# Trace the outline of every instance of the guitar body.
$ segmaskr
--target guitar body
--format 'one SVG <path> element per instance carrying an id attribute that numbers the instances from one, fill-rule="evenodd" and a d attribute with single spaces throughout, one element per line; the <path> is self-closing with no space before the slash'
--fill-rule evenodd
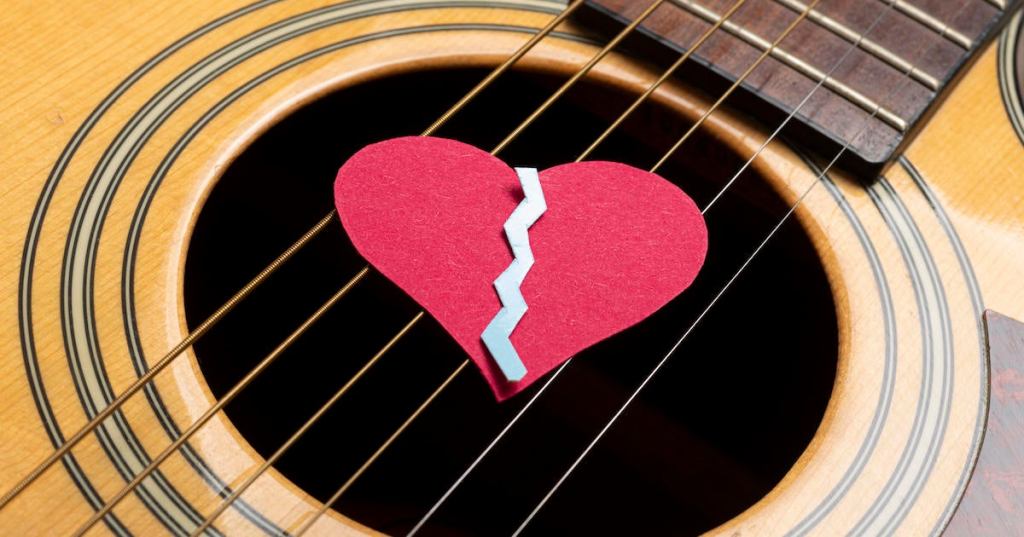
<path id="1" fill-rule="evenodd" d="M 387 78 L 455 68 L 482 73 L 504 60 L 564 6 L 548 0 L 364 0 L 330 4 L 301 0 L 250 4 L 208 0 L 151 6 L 121 2 L 20 2 L 4 8 L 2 27 L 0 192 L 4 229 L 0 302 L 0 490 L 6 491 L 190 332 L 184 281 L 189 250 L 199 216 L 226 168 L 276 123 L 329 94 Z M 986 47 L 907 149 L 873 181 L 832 170 L 817 179 L 829 159 L 809 156 L 787 142 L 773 139 L 751 166 L 787 206 L 802 198 L 795 215 L 817 254 L 835 305 L 837 347 L 831 396 L 809 444 L 769 493 L 711 531 L 723 535 L 940 533 L 956 514 L 986 438 L 992 383 L 983 311 L 1024 320 L 1024 148 L 1012 71 L 1014 20 L 1001 40 Z M 102 427 L 0 511 L 1 533 L 15 535 L 70 535 L 218 398 L 191 348 Z M 90 533 L 187 534 L 265 458 L 227 414 L 220 413 L 110 512 Z M 216 531 L 231 535 L 293 532 L 314 514 L 322 501 L 277 469 L 270 469 L 215 521 Z M 568 22 L 519 61 L 516 69 L 563 81 L 601 48 L 585 30 Z M 744 160 L 755 153 L 773 130 L 727 108 L 713 113 L 702 129 L 712 141 Z M 613 52 L 586 76 L 591 83 L 635 96 L 658 77 L 659 69 L 625 53 Z M 653 94 L 658 105 L 694 122 L 714 99 L 676 79 Z M 312 525 L 311 535 L 391 532 L 350 519 L 343 505 Z M 807 328 L 795 322 L 773 337 L 797 343 Z M 337 124 L 338 130 L 373 130 L 372 119 L 360 124 Z M 483 444 L 468 447 L 461 464 L 467 464 Z M 240 211 L 226 217 L 240 221 L 261 216 Z M 305 229 L 323 214 L 311 214 L 294 229 Z M 357 437 L 365 433 L 354 426 L 337 434 Z M 383 106 L 377 121 L 393 121 Z M 1020 383 L 1003 388 L 1024 395 Z M 213 299 L 227 300 L 237 286 Z"/>

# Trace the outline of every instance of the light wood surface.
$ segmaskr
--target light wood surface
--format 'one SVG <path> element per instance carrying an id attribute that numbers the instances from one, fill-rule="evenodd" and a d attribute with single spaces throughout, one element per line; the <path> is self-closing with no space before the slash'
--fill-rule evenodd
<path id="1" fill-rule="evenodd" d="M 37 404 L 42 396 L 65 437 L 88 421 L 69 363 L 87 364 L 95 352 L 116 395 L 137 378 L 126 333 L 121 291 L 126 245 L 137 208 L 163 159 L 202 116 L 248 81 L 283 62 L 345 39 L 375 36 L 322 54 L 273 75 L 230 102 L 185 145 L 154 195 L 142 225 L 134 271 L 134 318 L 144 355 L 152 362 L 184 337 L 182 273 L 191 227 L 220 170 L 268 125 L 324 92 L 390 74 L 437 65 L 495 66 L 529 37 L 525 32 L 479 29 L 478 24 L 539 28 L 561 7 L 557 2 L 450 2 L 451 8 L 416 9 L 421 1 L 381 0 L 330 5 L 309 1 L 272 2 L 235 15 L 160 56 L 167 47 L 238 6 L 218 0 L 151 5 L 121 2 L 16 2 L 5 6 L 0 21 L 0 205 L 3 216 L 0 276 L 0 492 L 7 490 L 54 449 Z M 827 414 L 811 446 L 772 493 L 714 533 L 725 535 L 780 535 L 799 530 L 827 536 L 852 531 L 921 535 L 940 531 L 953 512 L 980 446 L 988 391 L 987 362 L 980 339 L 979 305 L 1024 319 L 1024 152 L 1000 96 L 995 45 L 988 48 L 899 162 L 869 187 L 836 173 L 826 183 L 791 149 L 775 141 L 753 164 L 790 203 L 815 183 L 797 213 L 819 251 L 839 307 L 841 349 L 837 381 Z M 2 534 L 59 535 L 71 533 L 94 512 L 66 466 L 56 465 L 0 513 Z M 239 483 L 262 461 L 226 419 L 218 416 L 189 443 L 197 455 L 225 483 Z M 182 430 L 214 401 L 191 353 L 156 378 L 155 387 L 168 414 Z M 271 524 L 294 531 L 319 505 L 272 470 L 243 495 L 245 504 Z M 201 514 L 213 510 L 220 498 L 187 458 L 176 454 L 159 468 L 164 480 Z M 545 40 L 520 63 L 524 68 L 569 74 L 596 51 L 589 45 L 554 36 Z M 112 497 L 126 482 L 93 435 L 73 451 L 77 465 L 101 497 Z M 146 397 L 136 396 L 124 406 L 124 420 L 150 457 L 171 441 Z M 727 112 L 714 113 L 706 127 L 741 156 L 753 155 L 768 133 Z M 638 93 L 657 77 L 657 70 L 615 53 L 596 67 L 591 77 Z M 293 19 L 294 35 L 246 55 L 229 45 L 261 29 L 318 8 L 325 25 L 315 30 L 309 17 Z M 113 512 L 131 533 L 150 535 L 168 531 L 147 505 L 131 494 Z M 654 96 L 694 118 L 709 103 L 676 82 Z M 334 513 L 312 527 L 316 534 L 368 534 L 371 530 Z M 259 532 L 252 520 L 234 508 L 217 519 L 216 528 L 231 535 Z M 68 251 L 72 229 L 99 230 L 94 261 L 83 250 Z M 86 211 L 80 225 L 74 221 L 77 205 L 103 207 L 90 182 L 114 185 L 105 216 Z M 187 70 L 212 52 L 224 71 L 205 80 Z M 121 132 L 140 139 L 138 155 L 128 162 Z M 79 358 L 68 357 L 67 334 L 82 340 Z M 62 296 L 63 277 L 70 278 L 75 296 Z M 96 348 L 85 345 L 88 327 L 95 327 Z M 160 93 L 174 83 L 195 93 Z M 34 366 L 45 392 L 29 383 Z M 28 239 L 36 240 L 33 258 L 25 258 Z M 149 481 L 155 503 L 167 502 Z M 177 106 L 158 124 L 157 112 Z M 800 338 L 800 326 L 782 337 Z M 110 531 L 100 523 L 91 534 Z"/>

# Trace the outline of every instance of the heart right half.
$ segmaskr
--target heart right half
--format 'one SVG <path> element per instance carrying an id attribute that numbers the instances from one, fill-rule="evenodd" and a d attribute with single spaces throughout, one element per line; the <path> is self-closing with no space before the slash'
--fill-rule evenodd
<path id="1" fill-rule="evenodd" d="M 593 161 L 559 165 L 539 173 L 548 209 L 529 230 L 529 239 L 536 262 L 520 287 L 529 309 L 510 337 L 528 371 L 520 382 L 506 382 L 481 341 L 481 333 L 501 306 L 492 283 L 513 259 L 501 226 L 524 197 L 516 172 L 498 158 L 468 144 L 440 138 L 406 136 L 370 145 L 356 153 L 340 168 L 335 185 L 335 202 L 344 228 L 358 251 L 380 272 L 408 293 L 453 336 L 481 371 L 499 401 L 513 396 L 578 352 L 645 319 L 688 287 L 697 275 L 706 255 L 708 236 L 703 217 L 693 201 L 676 186 L 657 175 L 624 164 Z"/>

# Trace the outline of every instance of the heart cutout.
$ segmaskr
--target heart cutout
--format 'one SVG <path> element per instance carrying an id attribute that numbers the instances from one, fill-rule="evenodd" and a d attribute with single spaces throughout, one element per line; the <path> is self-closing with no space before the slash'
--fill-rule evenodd
<path id="1" fill-rule="evenodd" d="M 430 137 L 402 137 L 370 145 L 353 155 L 339 170 L 335 184 L 335 202 L 342 224 L 354 246 L 371 265 L 410 295 L 449 332 L 479 368 L 499 401 L 509 398 L 580 351 L 645 319 L 691 285 L 703 263 L 707 248 L 707 229 L 699 209 L 681 189 L 657 175 L 619 163 L 591 161 L 560 165 L 539 172 L 548 209 L 529 230 L 529 239 L 536 261 L 520 288 L 529 309 L 510 337 L 528 371 L 521 381 L 508 383 L 481 341 L 481 333 L 501 306 L 492 283 L 513 259 L 502 225 L 524 197 L 516 172 L 501 160 L 473 146 L 453 140 Z"/>

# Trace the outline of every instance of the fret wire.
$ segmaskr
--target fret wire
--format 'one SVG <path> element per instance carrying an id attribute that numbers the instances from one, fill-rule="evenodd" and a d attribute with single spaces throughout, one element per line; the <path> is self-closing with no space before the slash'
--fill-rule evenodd
<path id="1" fill-rule="evenodd" d="M 703 310 L 678 340 L 613 415 L 609 420 L 535 507 L 512 535 L 512 537 L 518 537 L 540 510 L 610 428 L 668 360 L 697 325 L 724 294 L 795 211 L 814 188 L 839 160 L 849 147 L 853 139 L 865 132 L 871 123 L 865 120 L 859 132 L 848 140 L 801 194 L 778 222 Z M 903 82 L 894 88 L 890 93 L 894 93 L 912 79 L 905 75 Z M 762 145 L 754 157 L 766 146 Z M 875 22 L 881 21 L 881 14 Z M 781 131 L 781 126 L 773 135 Z M 787 119 L 792 118 L 792 113 Z"/>
<path id="2" fill-rule="evenodd" d="M 831 77 L 827 77 L 824 72 L 785 50 L 780 47 L 771 47 L 768 41 L 749 30 L 728 20 L 723 26 L 726 31 L 764 52 L 767 51 L 774 58 L 808 78 L 825 86 L 868 113 L 874 114 L 891 127 L 902 133 L 908 129 L 907 122 L 898 115 L 858 91 Z M 708 22 L 718 21 L 721 16 L 692 0 L 672 0 L 673 3 Z"/>
<path id="3" fill-rule="evenodd" d="M 57 448 L 14 486 L 0 497 L 0 510 L 5 507 L 55 463 L 69 453 L 72 448 L 98 427 L 129 399 L 204 335 L 282 265 L 331 223 L 337 215 L 336 210 L 332 210 L 319 221 L 198 326 L 102 410 Z M 429 136 L 465 107 L 470 101 L 530 50 L 583 4 L 583 0 L 573 0 L 563 10 L 522 45 L 508 58 L 451 107 L 420 135 Z"/>
<path id="4" fill-rule="evenodd" d="M 695 124 L 691 126 L 676 143 L 648 170 L 653 173 L 657 171 L 689 138 L 703 123 L 745 80 L 778 46 L 790 33 L 801 22 L 805 19 L 810 10 L 818 4 L 820 0 L 813 0 L 806 10 L 794 19 L 777 38 L 774 42 L 770 43 L 760 55 L 704 113 Z M 732 23 L 727 21 L 722 25 L 726 30 Z M 672 0 L 678 4 L 678 0 Z"/>
<path id="5" fill-rule="evenodd" d="M 984 0 L 988 3 L 994 7 L 998 8 L 1000 10 L 1005 11 L 1006 7 L 1006 3 L 1002 0 Z"/>
<path id="6" fill-rule="evenodd" d="M 739 9 L 748 0 L 739 0 L 713 24 L 652 84 L 640 95 L 631 104 L 613 123 L 609 125 L 601 135 L 576 158 L 575 162 L 580 162 L 586 158 L 628 117 L 681 66 L 686 60 L 716 32 L 720 29 L 721 25 Z"/>
<path id="7" fill-rule="evenodd" d="M 107 514 L 126 496 L 132 492 L 141 482 L 149 476 L 168 458 L 172 455 L 205 424 L 217 414 L 260 374 L 276 361 L 291 345 L 342 298 L 368 273 L 369 269 L 364 268 L 337 291 L 256 366 L 210 407 L 142 470 L 137 474 L 73 533 L 74 537 L 80 537 Z"/>
<path id="8" fill-rule="evenodd" d="M 217 518 L 251 485 L 298 441 L 365 373 L 409 331 L 423 318 L 425 312 L 421 311 L 417 314 L 368 361 L 329 399 L 265 461 L 242 483 L 236 487 L 204 520 L 202 524 L 190 533 L 192 537 L 196 537 L 212 525 Z"/>
<path id="9" fill-rule="evenodd" d="M 814 22 L 850 43 L 856 43 L 858 47 L 902 72 L 909 72 L 911 77 L 933 91 L 939 91 L 941 84 L 938 79 L 919 69 L 893 52 L 873 40 L 868 39 L 853 29 L 817 10 L 811 10 L 808 19 Z M 802 12 L 807 6 L 798 0 L 776 0 L 774 1 L 795 12 Z"/>
<path id="10" fill-rule="evenodd" d="M 904 0 L 878 0 L 884 3 L 893 5 L 900 12 L 922 25 L 932 30 L 940 36 L 945 38 L 958 45 L 965 50 L 970 50 L 973 45 L 973 40 L 961 33 L 942 21 Z"/>
<path id="11" fill-rule="evenodd" d="M 372 464 L 398 437 L 444 390 L 467 366 L 471 361 L 465 360 L 460 364 L 402 424 L 399 428 L 395 430 L 392 434 L 327 501 L 322 504 L 314 515 L 294 533 L 294 537 L 301 537 L 336 502 Z"/>

